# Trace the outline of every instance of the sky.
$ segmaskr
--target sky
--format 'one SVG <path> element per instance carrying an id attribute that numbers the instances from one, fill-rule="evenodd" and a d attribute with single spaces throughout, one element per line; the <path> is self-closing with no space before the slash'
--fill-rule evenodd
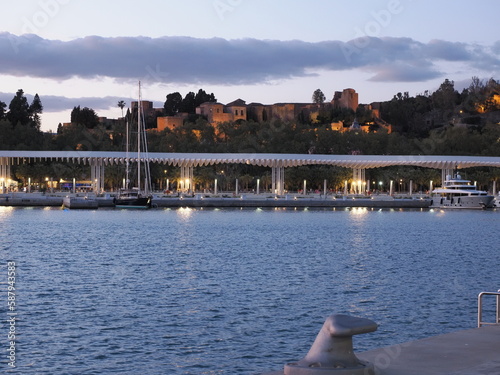
<path id="1" fill-rule="evenodd" d="M 390 100 L 397 92 L 408 92 L 412 96 L 436 90 L 445 79 L 453 80 L 458 91 L 469 86 L 472 77 L 500 79 L 500 42 L 498 20 L 500 1 L 428 0 L 180 0 L 4 0 L 0 28 L 0 100 L 9 104 L 18 89 L 23 89 L 29 103 L 37 92 L 43 104 L 42 131 L 56 130 L 59 123 L 68 122 L 74 106 L 91 107 L 100 116 L 115 118 L 122 116 L 117 102 L 122 99 L 128 104 L 138 96 L 137 82 L 141 81 L 143 99 L 153 101 L 156 107 L 162 107 L 168 93 L 178 92 L 184 97 L 189 91 L 197 92 L 200 88 L 215 95 L 219 102 L 225 104 L 239 98 L 251 103 L 311 102 L 312 94 L 319 87 L 330 101 L 335 91 L 353 87 L 358 93 L 360 103 Z"/>

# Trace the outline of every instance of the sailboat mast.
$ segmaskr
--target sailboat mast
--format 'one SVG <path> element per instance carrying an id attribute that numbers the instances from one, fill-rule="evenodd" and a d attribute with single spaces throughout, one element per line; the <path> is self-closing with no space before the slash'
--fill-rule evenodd
<path id="1" fill-rule="evenodd" d="M 127 116 L 126 125 L 126 177 L 124 189 L 128 189 L 129 187 L 130 180 L 129 177 L 130 170 L 129 169 L 129 125 L 128 118 Z"/>
<path id="2" fill-rule="evenodd" d="M 141 83 L 139 80 L 138 89 L 138 107 L 137 130 L 138 128 L 137 135 L 137 146 L 138 154 L 137 158 L 138 168 L 137 182 L 138 186 L 138 190 L 140 193 L 141 189 L 141 163 L 140 159 L 141 153 L 140 155 L 141 145 L 141 103 Z"/>

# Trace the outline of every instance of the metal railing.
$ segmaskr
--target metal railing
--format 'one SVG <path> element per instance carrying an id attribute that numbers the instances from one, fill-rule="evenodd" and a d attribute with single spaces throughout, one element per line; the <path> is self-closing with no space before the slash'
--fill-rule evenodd
<path id="1" fill-rule="evenodd" d="M 500 290 L 497 291 L 499 292 L 483 292 L 479 293 L 478 298 L 478 327 L 481 327 L 485 325 L 496 325 L 500 324 Z M 496 296 L 496 311 L 495 322 L 486 322 L 482 320 L 483 312 L 483 299 L 482 297 L 487 295 Z"/>

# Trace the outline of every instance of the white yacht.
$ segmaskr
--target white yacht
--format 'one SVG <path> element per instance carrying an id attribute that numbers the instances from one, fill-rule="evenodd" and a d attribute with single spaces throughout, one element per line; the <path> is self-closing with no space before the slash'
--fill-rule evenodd
<path id="1" fill-rule="evenodd" d="M 494 201 L 494 207 L 500 208 L 500 192 L 499 192 Z"/>
<path id="2" fill-rule="evenodd" d="M 458 174 L 454 177 L 447 175 L 443 187 L 432 190 L 432 202 L 431 207 L 448 208 L 484 209 L 493 207 L 494 203 L 494 196 L 489 194 L 485 191 L 477 190 L 476 186 L 472 184 L 469 180 L 462 179 Z"/>

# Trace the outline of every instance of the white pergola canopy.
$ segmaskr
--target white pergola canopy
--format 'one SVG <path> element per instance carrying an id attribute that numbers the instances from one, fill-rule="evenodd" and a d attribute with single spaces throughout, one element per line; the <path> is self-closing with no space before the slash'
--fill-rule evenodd
<path id="1" fill-rule="evenodd" d="M 500 157 L 466 156 L 402 155 L 326 155 L 304 154 L 238 154 L 222 153 L 218 154 L 202 153 L 149 153 L 147 159 L 152 163 L 159 163 L 182 167 L 193 167 L 220 164 L 243 164 L 270 167 L 292 167 L 308 165 L 328 165 L 359 169 L 366 169 L 400 165 L 409 166 L 415 166 L 439 169 L 467 168 L 483 166 L 500 167 Z M 64 151 L 0 151 L 0 158 L 9 158 L 12 164 L 20 164 L 26 161 L 48 160 L 89 164 L 97 163 L 103 165 L 124 164 L 127 160 L 125 152 Z M 137 158 L 129 155 L 128 162 L 137 162 Z M 140 159 L 145 160 L 145 154 Z"/>

